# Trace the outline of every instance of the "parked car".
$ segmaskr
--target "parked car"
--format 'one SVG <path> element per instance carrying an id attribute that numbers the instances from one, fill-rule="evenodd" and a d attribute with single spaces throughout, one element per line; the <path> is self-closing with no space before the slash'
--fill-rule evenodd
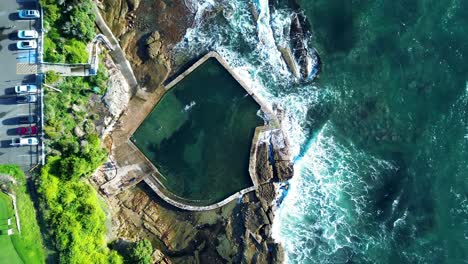
<path id="1" fill-rule="evenodd" d="M 36 93 L 37 91 L 37 87 L 36 85 L 28 84 L 26 85 L 19 85 L 15 86 L 15 92 L 18 93 Z"/>
<path id="2" fill-rule="evenodd" d="M 37 126 L 31 126 L 29 127 L 18 127 L 17 130 L 17 134 L 20 135 L 33 135 L 37 134 L 38 129 Z"/>
<path id="3" fill-rule="evenodd" d="M 38 32 L 35 30 L 19 30 L 17 34 L 18 38 L 21 39 L 34 39 L 38 38 Z"/>
<path id="4" fill-rule="evenodd" d="M 38 139 L 34 137 L 27 137 L 23 138 L 16 138 L 12 139 L 11 146 L 33 146 L 38 145 Z"/>
<path id="5" fill-rule="evenodd" d="M 17 44 L 17 49 L 22 50 L 30 49 L 34 49 L 37 48 L 37 44 L 36 41 L 32 40 L 27 40 L 29 41 L 18 41 Z"/>
<path id="6" fill-rule="evenodd" d="M 39 18 L 40 16 L 40 14 L 38 10 L 18 10 L 18 14 L 19 18 L 24 19 L 28 19 Z"/>
<path id="7" fill-rule="evenodd" d="M 21 124 L 26 124 L 39 123 L 40 119 L 38 116 L 34 115 L 30 115 L 26 116 L 22 116 L 18 117 L 20 125 Z"/>
<path id="8" fill-rule="evenodd" d="M 32 103 L 37 102 L 37 96 L 35 95 L 19 95 L 21 96 L 17 96 L 17 103 Z"/>

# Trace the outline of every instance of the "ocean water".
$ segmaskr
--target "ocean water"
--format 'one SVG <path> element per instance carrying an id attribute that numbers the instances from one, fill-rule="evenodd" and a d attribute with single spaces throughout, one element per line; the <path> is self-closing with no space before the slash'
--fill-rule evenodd
<path id="1" fill-rule="evenodd" d="M 320 53 L 323 64 L 319 78 L 309 84 L 301 84 L 290 74 L 275 44 L 288 43 L 288 36 L 282 29 L 290 23 L 292 9 L 289 1 L 271 1 L 275 6 L 268 6 L 267 0 L 199 1 L 193 5 L 198 7 L 198 20 L 175 49 L 181 61 L 208 50 L 216 50 L 224 56 L 237 73 L 267 101 L 283 105 L 288 113 L 285 127 L 293 147 L 295 171 L 290 190 L 277 213 L 274 225 L 274 236 L 286 249 L 286 263 L 468 263 L 468 0 L 428 0 L 360 1 L 300 0 L 298 5 L 310 24 L 310 33 L 305 40 Z M 256 22 L 251 15 L 252 5 L 262 18 Z M 209 16 L 200 15 L 209 10 Z"/>

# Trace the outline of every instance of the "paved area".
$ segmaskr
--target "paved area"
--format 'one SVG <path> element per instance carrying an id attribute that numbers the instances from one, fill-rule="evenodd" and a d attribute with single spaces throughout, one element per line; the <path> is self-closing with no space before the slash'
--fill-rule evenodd
<path id="1" fill-rule="evenodd" d="M 36 9 L 37 5 L 36 1 L 15 0 L 1 0 L 0 3 L 0 103 L 0 164 L 16 164 L 27 170 L 38 163 L 40 152 L 38 146 L 30 146 L 14 147 L 10 146 L 11 140 L 18 136 L 15 129 L 20 126 L 33 126 L 37 124 L 19 124 L 19 116 L 35 115 L 40 116 L 38 104 L 34 103 L 18 104 L 16 101 L 16 95 L 14 92 L 14 86 L 20 84 L 36 84 L 36 78 L 35 74 L 37 70 L 36 61 L 36 50 L 26 51 L 21 51 L 17 50 L 16 45 L 17 39 L 16 35 L 18 30 L 29 29 L 39 29 L 40 20 L 19 20 L 17 10 L 22 9 Z M 39 94 L 38 95 L 38 102 L 40 101 Z"/>

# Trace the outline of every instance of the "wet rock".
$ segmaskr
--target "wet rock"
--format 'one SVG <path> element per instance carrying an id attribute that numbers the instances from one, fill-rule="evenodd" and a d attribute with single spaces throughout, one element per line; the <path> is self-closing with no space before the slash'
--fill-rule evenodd
<path id="1" fill-rule="evenodd" d="M 292 178 L 294 173 L 293 164 L 292 162 L 288 161 L 279 161 L 275 162 L 275 174 L 281 182 L 284 182 Z"/>
<path id="2" fill-rule="evenodd" d="M 279 245 L 275 243 L 271 243 L 268 245 L 271 256 L 271 263 L 284 263 L 284 249 Z"/>
<path id="3" fill-rule="evenodd" d="M 251 203 L 249 204 L 243 208 L 244 225 L 247 230 L 252 233 L 257 233 L 260 228 L 264 225 L 269 223 L 268 217 L 267 216 L 262 208 L 259 204 L 255 204 Z"/>
<path id="4" fill-rule="evenodd" d="M 276 194 L 275 190 L 274 185 L 273 183 L 265 183 L 267 184 L 260 185 L 256 191 L 258 197 L 261 197 L 260 202 L 262 206 L 265 211 L 268 210 L 272 203 L 275 198 Z"/>
<path id="5" fill-rule="evenodd" d="M 141 0 L 127 0 L 127 2 L 129 9 L 130 10 L 132 11 L 138 9 L 138 8 L 140 4 Z"/>
<path id="6" fill-rule="evenodd" d="M 290 159 L 289 146 L 286 138 L 283 133 L 281 129 L 277 129 L 270 132 L 271 134 L 271 143 L 273 147 L 273 152 L 275 161 L 289 161 Z"/>
<path id="7" fill-rule="evenodd" d="M 225 260 L 232 263 L 233 253 L 231 249 L 231 244 L 226 235 L 222 234 L 224 235 L 219 236 L 218 239 L 218 245 L 216 248 L 217 253 Z"/>
<path id="8" fill-rule="evenodd" d="M 257 149 L 256 164 L 256 171 L 258 182 L 258 184 L 262 184 L 269 181 L 273 178 L 273 171 L 269 161 L 269 147 L 266 142 L 263 142 L 258 145 Z"/>

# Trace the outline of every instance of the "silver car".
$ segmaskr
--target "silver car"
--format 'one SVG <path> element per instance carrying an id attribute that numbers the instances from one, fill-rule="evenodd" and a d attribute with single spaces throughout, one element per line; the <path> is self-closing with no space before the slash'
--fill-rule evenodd
<path id="1" fill-rule="evenodd" d="M 38 38 L 38 32 L 35 30 L 20 30 L 17 35 L 19 39 L 34 39 Z"/>
<path id="2" fill-rule="evenodd" d="M 15 92 L 18 93 L 36 93 L 37 91 L 37 86 L 32 84 L 27 84 L 25 85 L 19 85 L 15 86 Z"/>
<path id="3" fill-rule="evenodd" d="M 38 145 L 38 139 L 34 137 L 27 137 L 23 138 L 14 138 L 10 144 L 12 146 L 33 146 Z"/>
<path id="4" fill-rule="evenodd" d="M 24 19 L 28 19 L 39 18 L 40 16 L 40 14 L 38 10 L 18 10 L 18 14 L 19 18 Z"/>
<path id="5" fill-rule="evenodd" d="M 17 96 L 17 103 L 32 103 L 37 102 L 37 96 L 35 95 L 20 95 L 22 96 Z"/>
<path id="6" fill-rule="evenodd" d="M 37 48 L 37 44 L 36 41 L 32 40 L 27 40 L 29 41 L 18 41 L 17 44 L 17 48 L 20 50 L 34 49 Z"/>

